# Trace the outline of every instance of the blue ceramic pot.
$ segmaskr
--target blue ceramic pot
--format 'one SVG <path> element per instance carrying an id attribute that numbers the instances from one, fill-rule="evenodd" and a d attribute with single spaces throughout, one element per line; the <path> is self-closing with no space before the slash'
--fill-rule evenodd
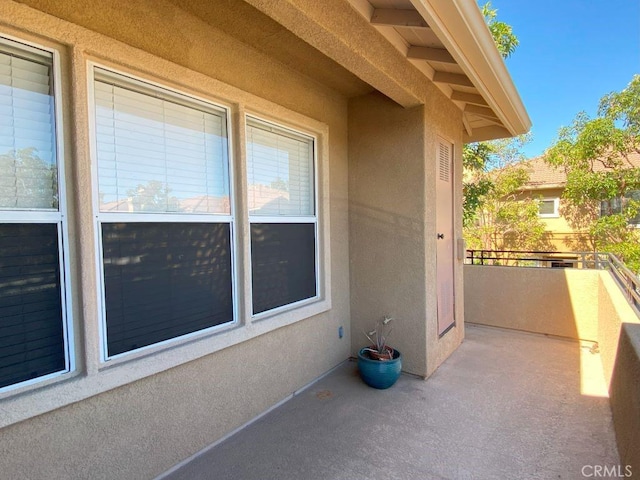
<path id="1" fill-rule="evenodd" d="M 365 347 L 358 352 L 358 367 L 361 377 L 366 384 L 374 388 L 381 389 L 385 389 L 390 387 L 396 382 L 400 375 L 402 367 L 402 355 L 398 350 L 394 350 L 393 359 L 384 361 L 378 360 L 372 360 L 368 355 Z"/>

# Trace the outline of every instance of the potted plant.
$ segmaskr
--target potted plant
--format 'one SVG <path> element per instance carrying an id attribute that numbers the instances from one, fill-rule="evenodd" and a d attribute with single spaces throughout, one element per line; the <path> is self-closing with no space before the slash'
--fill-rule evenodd
<path id="1" fill-rule="evenodd" d="M 383 389 L 389 388 L 396 382 L 400 375 L 402 366 L 402 356 L 399 351 L 387 345 L 387 339 L 392 329 L 391 323 L 394 319 L 386 315 L 383 319 L 378 321 L 375 328 L 369 332 L 365 332 L 365 335 L 371 343 L 370 345 L 361 349 L 358 353 L 358 367 L 361 377 L 366 384 L 374 388 Z"/>

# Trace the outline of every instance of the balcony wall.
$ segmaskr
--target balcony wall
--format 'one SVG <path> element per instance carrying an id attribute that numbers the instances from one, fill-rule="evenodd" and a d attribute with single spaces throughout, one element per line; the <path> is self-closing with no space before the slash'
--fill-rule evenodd
<path id="1" fill-rule="evenodd" d="M 621 464 L 631 466 L 634 472 L 640 472 L 640 402 L 640 321 L 609 272 L 594 270 L 476 266 L 466 265 L 464 270 L 465 292 L 465 318 L 466 322 L 554 335 L 579 340 L 587 340 L 598 342 L 604 375 L 607 383 Z"/>

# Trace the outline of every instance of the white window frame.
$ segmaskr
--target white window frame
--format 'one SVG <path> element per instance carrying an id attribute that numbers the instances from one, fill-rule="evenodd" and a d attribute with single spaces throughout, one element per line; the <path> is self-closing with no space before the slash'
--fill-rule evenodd
<path id="1" fill-rule="evenodd" d="M 545 197 L 540 199 L 540 203 L 541 205 L 544 201 L 545 202 L 553 201 L 554 203 L 553 213 L 548 214 L 538 213 L 538 217 L 543 218 L 558 218 L 559 216 L 559 197 Z"/>
<path id="2" fill-rule="evenodd" d="M 260 320 L 268 318 L 315 303 L 324 299 L 322 275 L 322 246 L 320 231 L 320 206 L 319 201 L 318 136 L 313 134 L 255 114 L 250 113 L 245 115 L 244 124 L 245 132 L 250 122 L 254 122 L 295 137 L 303 138 L 311 140 L 313 180 L 312 184 L 313 190 L 313 215 L 301 216 L 282 215 L 278 216 L 268 215 L 253 215 L 248 211 L 248 217 L 249 231 L 253 223 L 279 223 L 283 224 L 300 223 L 314 223 L 315 253 L 314 259 L 315 265 L 315 282 L 316 292 L 315 296 L 284 305 L 259 313 L 254 313 L 253 304 L 253 290 L 251 280 L 249 283 L 247 295 L 252 320 Z M 250 276 L 252 269 L 252 257 L 251 248 L 249 248 L 249 257 L 247 261 Z M 248 241 L 251 245 L 250 234 Z M 248 184 L 248 178 L 244 179 Z"/>
<path id="3" fill-rule="evenodd" d="M 9 47 L 9 49 L 25 52 L 25 56 L 38 56 L 51 55 L 52 62 L 51 79 L 53 86 L 52 93 L 54 108 L 53 118 L 55 123 L 53 137 L 55 144 L 56 163 L 58 179 L 58 211 L 33 208 L 26 208 L 11 210 L 0 210 L 0 223 L 47 224 L 57 224 L 58 242 L 60 277 L 61 307 L 65 364 L 65 369 L 21 382 L 0 388 L 0 394 L 55 379 L 74 372 L 76 368 L 73 321 L 72 314 L 73 310 L 70 283 L 69 238 L 69 230 L 67 216 L 67 198 L 66 194 L 64 142 L 62 106 L 62 99 L 60 57 L 59 52 L 55 49 L 47 47 L 9 35 L 1 34 L 0 39 L 0 47 Z"/>
<path id="4" fill-rule="evenodd" d="M 90 142 L 95 243 L 97 249 L 95 255 L 98 291 L 100 360 L 102 364 L 128 359 L 163 349 L 167 346 L 235 328 L 239 325 L 238 272 L 235 203 L 235 191 L 231 113 L 230 108 L 176 89 L 155 81 L 95 62 L 88 61 L 88 89 Z M 132 90 L 142 94 L 159 93 L 164 97 L 182 105 L 220 113 L 224 113 L 227 136 L 227 157 L 230 211 L 228 215 L 199 212 L 195 213 L 148 213 L 100 212 L 99 189 L 95 91 L 96 69 L 100 69 L 102 74 L 112 74 L 121 83 L 127 84 Z M 102 235 L 101 223 L 127 223 L 129 222 L 152 223 L 229 223 L 230 229 L 232 306 L 233 321 L 182 335 L 114 355 L 108 355 L 108 347 Z"/>

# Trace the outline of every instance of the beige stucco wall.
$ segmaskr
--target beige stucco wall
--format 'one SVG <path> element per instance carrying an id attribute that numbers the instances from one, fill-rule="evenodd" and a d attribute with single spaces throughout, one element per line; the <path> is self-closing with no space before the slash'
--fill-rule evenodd
<path id="1" fill-rule="evenodd" d="M 465 321 L 467 322 L 555 335 L 569 338 L 598 341 L 598 289 L 600 272 L 593 270 L 556 269 L 548 268 L 487 267 L 466 265 L 464 269 L 465 291 Z"/>
<path id="2" fill-rule="evenodd" d="M 604 271 L 600 276 L 599 287 L 600 292 L 598 309 L 599 319 L 599 343 L 604 375 L 609 388 L 609 394 L 619 453 L 622 465 L 630 465 L 634 473 L 640 471 L 640 403 L 640 320 L 629 304 L 612 276 Z"/>
<path id="3" fill-rule="evenodd" d="M 403 370 L 426 378 L 460 344 L 464 334 L 462 301 L 456 303 L 457 326 L 438 339 L 437 328 L 435 199 L 436 159 L 438 134 L 454 144 L 456 184 L 460 186 L 461 134 L 459 130 L 460 114 L 435 88 L 423 107 L 404 109 L 377 93 L 350 100 L 349 108 L 349 176 L 352 355 L 368 342 L 362 333 L 372 329 L 376 321 L 386 314 L 396 318 L 390 343 L 404 354 Z M 455 190 L 456 211 L 460 211 L 461 191 Z M 461 292 L 462 274 L 455 277 L 457 292 Z M 460 221 L 456 218 L 454 222 L 457 237 L 461 234 Z M 456 260 L 456 270 L 461 271 L 461 262 Z"/>
<path id="4" fill-rule="evenodd" d="M 621 464 L 630 467 L 635 476 L 640 469 L 640 333 L 640 323 L 624 323 L 621 328 L 613 373 L 609 390 L 611 406 Z"/>
<path id="5" fill-rule="evenodd" d="M 615 366 L 618 349 L 618 344 L 621 332 L 621 326 L 626 323 L 633 324 L 640 324 L 640 320 L 631 307 L 611 274 L 602 271 L 599 281 L 599 291 L 598 316 L 601 320 L 598 327 L 598 340 L 601 347 L 601 354 L 605 378 L 608 384 L 610 384 Z"/>
<path id="6" fill-rule="evenodd" d="M 35 385 L 19 396 L 10 393 L 0 398 L 0 414 L 7 427 L 0 429 L 0 470 L 2 478 L 129 479 L 151 478 L 243 424 L 350 356 L 347 155 L 347 101 L 344 96 L 217 30 L 164 1 L 29 1 L 29 5 L 47 10 L 74 23 L 54 17 L 18 3 L 4 0 L 0 1 L 0 33 L 56 48 L 61 53 L 67 187 L 71 204 L 71 278 L 78 372 L 44 385 Z M 91 186 L 87 96 L 87 60 L 94 60 L 231 107 L 235 128 L 241 123 L 245 109 L 294 126 L 308 127 L 320 133 L 322 154 L 327 163 L 321 183 L 321 193 L 329 232 L 331 310 L 298 322 L 280 322 L 281 328 L 272 329 L 269 318 L 210 338 L 194 340 L 107 367 L 99 362 L 98 314 L 93 221 L 90 199 Z M 346 337 L 338 339 L 338 326 L 345 326 Z M 241 139 L 235 138 L 236 151 L 242 151 Z M 175 367 L 154 374 L 164 364 Z M 15 424 L 10 418 L 25 418 Z M 32 418 L 32 412 L 46 412 Z"/>
<path id="7" fill-rule="evenodd" d="M 540 217 L 541 222 L 545 225 L 545 230 L 549 232 L 549 239 L 553 247 L 558 251 L 583 251 L 588 248 L 584 243 L 583 237 L 578 230 L 576 232 L 563 215 L 563 201 L 562 196 L 564 188 L 540 188 L 542 189 L 530 190 L 521 193 L 517 198 L 527 198 L 544 199 L 559 198 L 559 215 L 555 217 Z"/>

